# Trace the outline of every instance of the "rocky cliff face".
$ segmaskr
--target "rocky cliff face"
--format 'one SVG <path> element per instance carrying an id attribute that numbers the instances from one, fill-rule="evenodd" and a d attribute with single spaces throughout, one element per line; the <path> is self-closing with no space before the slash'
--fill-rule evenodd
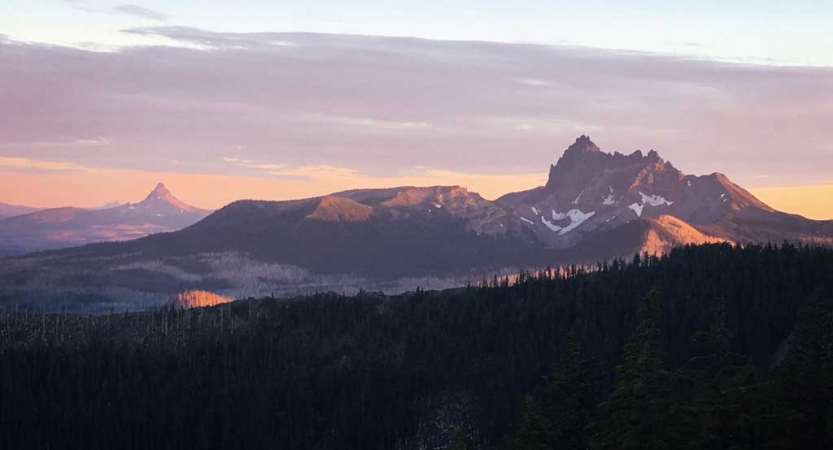
<path id="1" fill-rule="evenodd" d="M 638 150 L 631 154 L 605 153 L 586 136 L 581 136 L 565 152 L 555 165 L 551 166 L 548 182 L 545 186 L 521 193 L 508 194 L 496 202 L 509 209 L 527 225 L 541 241 L 552 247 L 565 248 L 575 246 L 595 233 L 612 230 L 637 220 L 652 220 L 654 225 L 665 228 L 683 225 L 709 238 L 733 241 L 759 240 L 746 222 L 752 219 L 780 224 L 781 228 L 789 228 L 782 213 L 777 212 L 719 173 L 703 176 L 686 175 L 652 150 L 645 154 Z M 665 248 L 670 245 L 700 242 L 703 238 L 688 239 L 693 233 L 669 233 L 667 244 L 647 246 L 653 248 Z M 674 225 L 667 219 L 657 222 L 662 217 L 675 219 Z M 791 226 L 801 228 L 801 224 L 795 223 Z"/>

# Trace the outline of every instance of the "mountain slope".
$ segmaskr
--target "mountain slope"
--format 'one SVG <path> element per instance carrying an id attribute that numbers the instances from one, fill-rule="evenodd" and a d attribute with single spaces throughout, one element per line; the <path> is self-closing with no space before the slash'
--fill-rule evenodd
<path id="1" fill-rule="evenodd" d="M 551 168 L 547 185 L 528 191 L 506 195 L 496 201 L 523 220 L 539 239 L 556 248 L 568 248 L 579 244 L 593 232 L 616 229 L 637 220 L 673 217 L 706 236 L 736 242 L 753 242 L 791 240 L 825 243 L 833 243 L 833 222 L 818 222 L 776 211 L 720 173 L 703 176 L 686 175 L 651 150 L 646 156 L 640 150 L 629 155 L 604 153 L 587 136 L 581 136 Z M 671 244 L 699 243 L 704 238 L 688 232 L 681 234 L 664 234 Z M 667 228 L 668 218 L 662 228 Z"/>
<path id="2" fill-rule="evenodd" d="M 19 205 L 0 203 L 0 219 L 31 213 L 41 209 L 37 208 Z"/>
<path id="3" fill-rule="evenodd" d="M 725 242 L 737 243 L 794 241 L 833 245 L 833 221 L 819 222 L 776 211 L 721 174 L 688 176 L 653 152 L 605 153 L 583 135 L 551 167 L 547 185 L 491 201 L 458 186 L 410 187 L 345 191 L 321 197 L 288 201 L 237 201 L 188 226 L 205 212 L 183 205 L 161 185 L 142 202 L 97 212 L 66 207 L 0 221 L 0 242 L 9 228 L 18 231 L 17 238 L 34 229 L 38 239 L 54 235 L 66 242 L 73 238 L 101 237 L 104 232 L 145 233 L 168 220 L 178 218 L 180 231 L 157 234 L 130 241 L 89 245 L 0 261 L 0 302 L 27 303 L 31 301 L 101 308 L 116 302 L 132 309 L 157 306 L 178 293 L 194 289 L 213 291 L 228 297 L 277 294 L 292 295 L 329 290 L 347 293 L 369 288 L 398 293 L 418 286 L 451 287 L 518 270 L 570 264 L 589 264 L 640 253 L 660 254 L 680 245 Z"/>
<path id="4" fill-rule="evenodd" d="M 36 250 L 80 245 L 92 242 L 125 240 L 144 236 L 155 233 L 174 231 L 191 225 L 208 215 L 209 211 L 189 206 L 178 199 L 160 182 L 155 189 L 141 202 L 102 209 L 87 209 L 67 207 L 43 210 L 0 220 L 0 248 L 12 248 L 24 250 Z"/>
<path id="5" fill-rule="evenodd" d="M 246 254 L 260 261 L 295 265 L 320 273 L 346 273 L 380 279 L 466 271 L 473 267 L 499 267 L 522 264 L 526 261 L 544 262 L 545 249 L 536 243 L 533 235 L 522 228 L 520 222 L 504 210 L 476 194 L 459 187 L 439 187 L 423 188 L 404 187 L 384 190 L 349 191 L 322 197 L 288 202 L 239 201 L 224 207 L 197 224 L 178 232 L 153 236 L 130 242 L 68 250 L 62 254 L 88 257 L 140 253 L 146 258 L 180 257 L 210 253 L 235 252 Z"/>

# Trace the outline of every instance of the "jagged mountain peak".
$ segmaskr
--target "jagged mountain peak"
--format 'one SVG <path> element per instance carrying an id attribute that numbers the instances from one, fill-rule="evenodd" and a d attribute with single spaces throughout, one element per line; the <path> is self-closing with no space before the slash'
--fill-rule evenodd
<path id="1" fill-rule="evenodd" d="M 551 175 L 565 172 L 589 165 L 608 167 L 619 167 L 636 165 L 653 166 L 661 167 L 666 166 L 673 168 L 672 164 L 663 160 L 657 151 L 653 149 L 644 154 L 641 150 L 637 150 L 627 155 L 617 152 L 608 153 L 599 148 L 588 136 L 582 135 L 565 150 L 555 165 L 551 165 Z"/>
<path id="2" fill-rule="evenodd" d="M 664 191 L 679 184 L 684 175 L 669 162 L 664 161 L 656 150 L 651 150 L 646 154 L 639 150 L 627 155 L 618 152 L 608 153 L 601 150 L 589 137 L 582 135 L 565 152 L 555 165 L 551 165 L 548 181 L 545 187 L 532 195 L 526 200 L 535 203 L 550 198 L 551 202 L 559 206 L 558 211 L 566 211 L 574 205 L 589 207 L 601 202 L 607 207 L 618 201 L 631 200 L 631 204 L 641 198 L 639 191 L 652 196 L 656 191 Z"/>
<path id="3" fill-rule="evenodd" d="M 653 219 L 666 215 L 698 227 L 717 226 L 746 218 L 767 219 L 776 211 L 720 173 L 702 176 L 688 176 L 663 159 L 655 149 L 644 153 L 640 149 L 626 155 L 618 152 L 608 153 L 601 150 L 586 136 L 581 136 L 565 152 L 555 165 L 551 166 L 547 184 L 543 187 L 502 197 L 497 202 L 508 207 L 542 240 L 552 246 L 563 247 L 575 245 L 588 233 L 597 230 L 612 229 L 637 220 Z M 731 238 L 738 233 L 722 232 L 719 236 Z"/>
<path id="4" fill-rule="evenodd" d="M 592 141 L 590 137 L 585 135 L 580 135 L 573 144 L 569 146 L 567 150 L 565 151 L 565 155 L 579 153 L 584 153 L 601 152 L 601 149 Z"/>

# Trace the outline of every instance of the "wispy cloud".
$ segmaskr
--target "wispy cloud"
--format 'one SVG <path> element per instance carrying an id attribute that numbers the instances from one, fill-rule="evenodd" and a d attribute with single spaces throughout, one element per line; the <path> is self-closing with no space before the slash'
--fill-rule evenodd
<path id="1" fill-rule="evenodd" d="M 553 83 L 545 80 L 530 78 L 517 78 L 512 80 L 516 82 L 523 85 L 541 87 L 548 87 L 553 85 Z"/>
<path id="2" fill-rule="evenodd" d="M 95 138 L 91 138 L 68 140 L 58 141 L 38 141 L 16 142 L 12 141 L 4 142 L 0 141 L 0 148 L 69 148 L 92 147 L 98 147 L 109 146 L 112 142 L 111 138 L 100 137 Z"/>
<path id="3" fill-rule="evenodd" d="M 421 121 L 396 121 L 377 119 L 365 117 L 350 117 L 342 116 L 314 115 L 313 118 L 316 122 L 324 124 L 355 128 L 367 129 L 379 131 L 396 131 L 425 130 L 433 127 L 428 123 Z"/>
<path id="4" fill-rule="evenodd" d="M 283 192 L 310 193 L 329 188 L 348 188 L 347 181 L 360 185 L 455 182 L 412 169 L 417 166 L 434 167 L 466 180 L 466 174 L 478 175 L 470 185 L 480 190 L 509 191 L 517 174 L 541 173 L 541 178 L 578 134 L 590 134 L 605 151 L 655 150 L 687 173 L 724 172 L 741 184 L 755 185 L 754 175 L 769 174 L 768 185 L 789 185 L 812 179 L 829 179 L 829 170 L 818 163 L 831 158 L 829 119 L 833 106 L 829 97 L 818 93 L 833 92 L 833 73 L 830 69 L 754 66 L 577 48 L 296 33 L 228 33 L 177 27 L 156 27 L 132 30 L 153 39 L 176 39 L 176 46 L 130 47 L 107 53 L 10 41 L 0 43 L 0 82 L 3 92 L 0 107 L 0 155 L 151 173 L 169 171 L 173 159 L 181 172 L 291 180 L 301 187 L 293 191 L 282 185 Z M 329 182 L 324 174 L 334 174 L 339 183 Z"/>
<path id="5" fill-rule="evenodd" d="M 16 157 L 4 157 L 0 156 L 0 170 L 4 169 L 23 170 L 31 170 L 51 172 L 80 172 L 88 171 L 89 169 L 74 163 L 68 162 L 33 160 L 28 158 Z"/>
<path id="6" fill-rule="evenodd" d="M 113 11 L 143 19 L 164 22 L 169 20 L 169 16 L 160 12 L 137 5 L 129 4 L 125 4 L 112 7 Z"/>
<path id="7" fill-rule="evenodd" d="M 243 168 L 258 172 L 267 175 L 281 177 L 304 178 L 314 179 L 313 178 L 338 176 L 343 177 L 360 177 L 359 172 L 353 169 L 323 165 L 306 165 L 294 166 L 287 164 L 258 162 L 248 159 L 244 159 L 233 157 L 222 157 L 223 161 L 237 167 Z"/>
<path id="8" fill-rule="evenodd" d="M 298 44 L 284 33 L 225 33 L 213 32 L 190 27 L 176 26 L 158 26 L 156 27 L 139 27 L 122 30 L 123 33 L 149 37 L 162 37 L 202 49 L 262 51 L 296 47 Z"/>
<path id="9" fill-rule="evenodd" d="M 258 162 L 253 160 L 234 157 L 222 157 L 223 161 L 234 166 L 257 171 L 268 172 L 275 172 L 284 170 L 290 167 L 288 164 L 281 164 Z"/>
<path id="10" fill-rule="evenodd" d="M 252 160 L 236 158 L 237 157 L 224 157 L 221 159 L 225 162 L 235 164 L 250 164 L 254 162 Z"/>
<path id="11" fill-rule="evenodd" d="M 459 172 L 425 166 L 418 166 L 383 175 L 365 173 L 355 168 L 323 164 L 313 165 L 297 165 L 260 162 L 232 157 L 223 157 L 226 163 L 252 170 L 261 174 L 282 179 L 306 180 L 316 186 L 333 186 L 332 191 L 313 191 L 320 195 L 339 190 L 344 190 L 359 187 L 384 187 L 408 185 L 422 186 L 443 185 L 460 185 L 476 187 L 478 191 L 487 196 L 496 197 L 503 194 L 506 186 L 512 186 L 519 190 L 537 185 L 542 179 L 542 174 L 495 174 Z"/>
<path id="12" fill-rule="evenodd" d="M 114 6 L 110 8 L 101 8 L 86 6 L 79 1 L 67 0 L 66 1 L 75 5 L 74 8 L 90 13 L 116 15 L 130 16 L 139 19 L 160 22 L 167 22 L 170 18 L 170 16 L 155 10 L 133 4 L 125 4 Z"/>

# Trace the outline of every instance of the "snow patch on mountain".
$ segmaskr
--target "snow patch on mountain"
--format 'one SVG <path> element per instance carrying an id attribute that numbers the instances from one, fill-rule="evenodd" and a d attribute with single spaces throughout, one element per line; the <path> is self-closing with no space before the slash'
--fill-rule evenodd
<path id="1" fill-rule="evenodd" d="M 647 204 L 655 207 L 659 206 L 666 205 L 670 206 L 674 204 L 674 202 L 668 200 L 661 196 L 657 195 L 653 195 L 649 196 L 641 192 L 640 193 L 643 205 Z"/>
<path id="2" fill-rule="evenodd" d="M 539 210 L 535 207 L 531 207 L 531 211 L 532 210 L 534 214 L 539 215 L 540 215 L 540 214 Z"/>
<path id="3" fill-rule="evenodd" d="M 596 211 L 585 213 L 577 209 L 573 209 L 565 213 L 559 213 L 553 210 L 552 212 L 553 220 L 563 220 L 569 218 L 571 222 L 570 224 L 564 227 L 559 226 L 547 220 L 542 216 L 542 223 L 548 228 L 562 236 L 577 228 L 595 215 Z"/>
<path id="4" fill-rule="evenodd" d="M 535 225 L 536 224 L 532 221 L 524 217 L 521 217 L 520 219 L 525 222 L 531 225 Z"/>
<path id="5" fill-rule="evenodd" d="M 603 199 L 603 205 L 609 206 L 610 205 L 614 205 L 615 203 L 614 195 L 612 194 L 611 194 L 604 198 Z"/>
<path id="6" fill-rule="evenodd" d="M 572 204 L 578 204 L 585 191 L 586 190 L 582 190 L 576 198 L 576 199 L 573 200 Z"/>
<path id="7" fill-rule="evenodd" d="M 634 203 L 628 206 L 628 207 L 636 213 L 638 217 L 641 217 L 643 211 L 644 205 L 638 203 Z"/>
<path id="8" fill-rule="evenodd" d="M 560 226 L 556 225 L 549 221 L 543 216 L 541 216 L 542 223 L 553 232 L 560 232 L 563 228 Z"/>

